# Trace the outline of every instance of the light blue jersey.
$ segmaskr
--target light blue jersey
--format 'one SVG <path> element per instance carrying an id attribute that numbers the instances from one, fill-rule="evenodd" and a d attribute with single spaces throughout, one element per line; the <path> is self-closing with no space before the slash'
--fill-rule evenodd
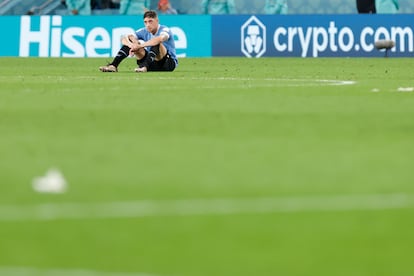
<path id="1" fill-rule="evenodd" d="M 178 63 L 178 60 L 176 55 L 176 51 L 173 33 L 171 31 L 168 27 L 163 25 L 159 25 L 158 29 L 155 35 L 150 32 L 145 28 L 138 29 L 135 33 L 137 38 L 140 40 L 147 41 L 155 37 L 160 36 L 161 33 L 167 33 L 169 37 L 168 40 L 164 41 L 162 44 L 166 47 L 167 51 L 167 53 L 174 61 L 177 67 Z"/>

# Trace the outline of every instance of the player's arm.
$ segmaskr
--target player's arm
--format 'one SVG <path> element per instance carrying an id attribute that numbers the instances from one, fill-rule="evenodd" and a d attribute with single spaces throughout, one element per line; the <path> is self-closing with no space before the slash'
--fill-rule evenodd
<path id="1" fill-rule="evenodd" d="M 167 32 L 163 31 L 164 32 L 161 32 L 159 36 L 153 38 L 145 42 L 140 45 L 142 47 L 149 47 L 158 45 L 168 40 L 170 36 L 169 35 Z"/>
<path id="2" fill-rule="evenodd" d="M 137 38 L 135 34 L 130 34 L 121 37 L 121 43 L 124 45 L 129 47 L 130 48 L 134 48 L 132 47 L 136 44 L 139 44 L 139 40 Z"/>
<path id="3" fill-rule="evenodd" d="M 133 52 L 137 51 L 141 48 L 149 47 L 158 45 L 168 40 L 170 36 L 169 35 L 167 32 L 161 32 L 161 34 L 160 35 L 149 40 L 143 43 L 137 45 L 133 45 L 133 47 L 131 47 L 131 52 Z"/>

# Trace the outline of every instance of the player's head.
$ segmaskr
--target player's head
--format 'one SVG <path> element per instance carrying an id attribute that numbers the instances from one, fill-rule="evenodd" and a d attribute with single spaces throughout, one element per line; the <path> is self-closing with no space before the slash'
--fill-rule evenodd
<path id="1" fill-rule="evenodd" d="M 157 19 L 158 17 L 156 11 L 152 10 L 149 10 L 145 12 L 143 16 L 144 21 L 147 18 Z"/>
<path id="2" fill-rule="evenodd" d="M 144 24 L 147 30 L 153 34 L 155 34 L 157 31 L 159 24 L 159 20 L 156 12 L 151 10 L 145 12 L 143 17 L 144 19 Z"/>

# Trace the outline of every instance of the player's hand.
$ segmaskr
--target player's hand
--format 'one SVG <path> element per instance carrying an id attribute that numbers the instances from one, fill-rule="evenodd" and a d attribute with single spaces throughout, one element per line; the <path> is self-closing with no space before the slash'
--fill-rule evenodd
<path id="1" fill-rule="evenodd" d="M 121 43 L 124 45 L 128 46 L 129 48 L 133 48 L 135 46 L 139 45 L 139 42 L 135 35 L 129 34 L 131 35 L 126 35 L 121 38 Z"/>
<path id="2" fill-rule="evenodd" d="M 137 45 L 132 45 L 132 47 L 130 47 L 129 55 L 132 56 L 136 54 L 139 50 L 143 48 L 140 44 L 135 44 Z"/>

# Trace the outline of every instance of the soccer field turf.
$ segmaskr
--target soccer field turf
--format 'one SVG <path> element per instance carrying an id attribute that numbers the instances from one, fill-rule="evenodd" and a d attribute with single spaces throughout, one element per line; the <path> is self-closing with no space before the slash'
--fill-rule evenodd
<path id="1" fill-rule="evenodd" d="M 118 73 L 100 73 L 98 67 L 107 63 L 104 59 L 2 58 L 0 104 L 0 275 L 24 276 L 63 275 L 195 276 L 316 275 L 321 276 L 414 275 L 414 267 L 410 262 L 414 241 L 414 175 L 413 171 L 414 151 L 414 59 L 378 58 L 325 59 L 277 58 L 246 59 L 240 58 L 181 59 L 176 72 L 135 74 L 133 58 L 123 62 Z M 32 185 L 33 178 L 44 176 L 50 168 L 57 168 L 68 182 L 68 190 L 60 194 L 34 192 Z"/>

